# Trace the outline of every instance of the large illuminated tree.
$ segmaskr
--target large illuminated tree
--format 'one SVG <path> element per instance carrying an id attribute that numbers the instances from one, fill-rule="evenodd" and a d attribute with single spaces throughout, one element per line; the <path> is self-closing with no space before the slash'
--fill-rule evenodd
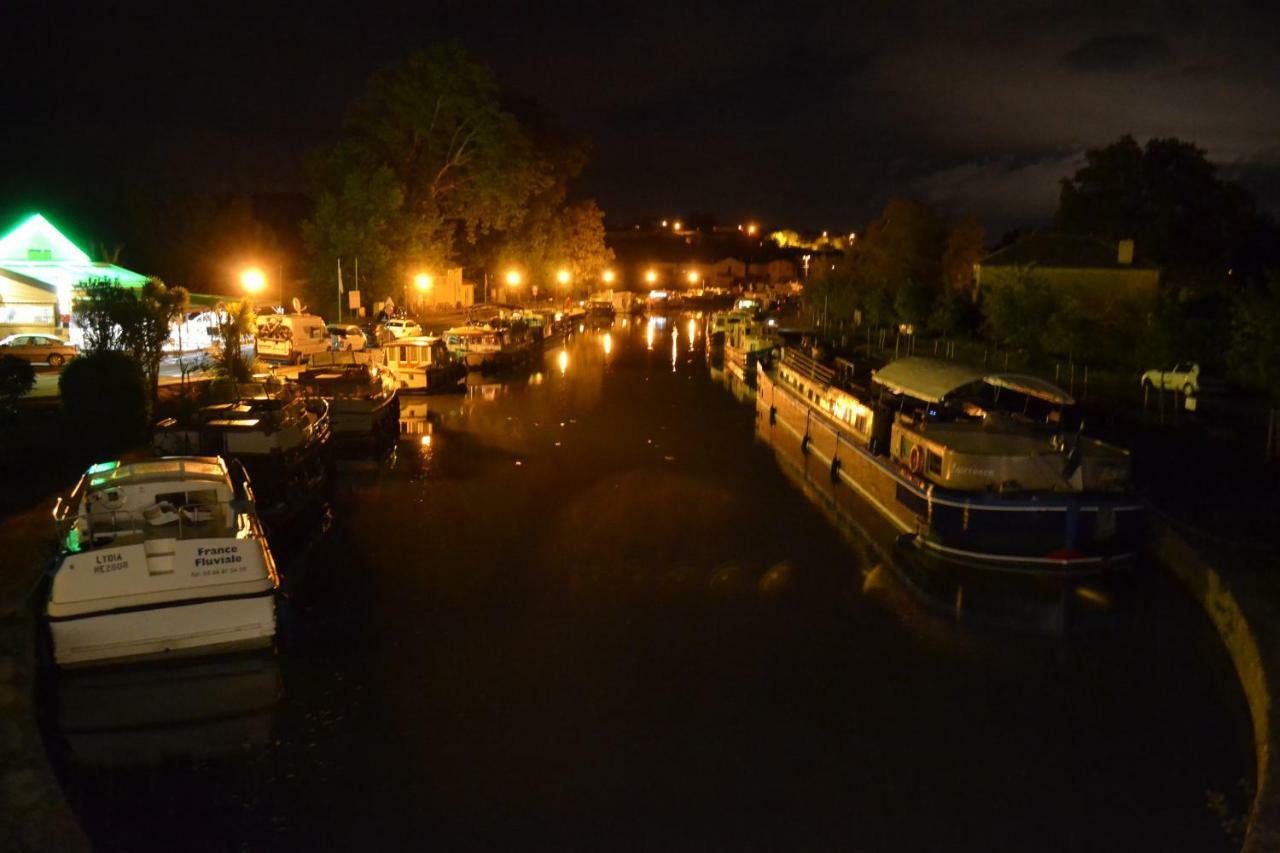
<path id="1" fill-rule="evenodd" d="M 489 69 L 470 60 L 461 48 L 450 44 L 415 53 L 407 62 L 377 74 L 347 120 L 343 141 L 317 155 L 311 167 L 316 185 L 316 209 L 303 231 L 313 263 L 313 280 L 332 282 L 338 258 L 360 260 L 362 286 L 370 300 L 397 293 L 413 270 L 453 265 L 487 233 L 516 227 L 525 215 L 529 200 L 550 184 L 549 167 L 517 119 L 501 105 L 496 83 Z M 326 283 L 317 293 L 327 297 L 331 290 Z"/>

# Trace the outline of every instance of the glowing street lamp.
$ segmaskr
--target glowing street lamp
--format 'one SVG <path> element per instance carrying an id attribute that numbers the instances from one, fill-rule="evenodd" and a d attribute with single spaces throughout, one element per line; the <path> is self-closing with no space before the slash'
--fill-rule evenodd
<path id="1" fill-rule="evenodd" d="M 511 268 L 506 274 L 505 277 L 506 284 L 511 287 L 518 287 L 522 281 L 522 277 L 519 271 Z"/>
<path id="2" fill-rule="evenodd" d="M 433 286 L 433 279 L 429 274 L 422 273 L 415 276 L 414 282 L 418 291 L 424 293 L 429 292 Z"/>
<path id="3" fill-rule="evenodd" d="M 699 280 L 699 274 L 695 271 L 689 271 L 687 274 L 687 279 L 690 284 L 697 284 Z"/>
<path id="4" fill-rule="evenodd" d="M 561 268 L 556 274 L 556 280 L 561 285 L 567 285 L 570 283 L 571 277 L 569 270 Z"/>
<path id="5" fill-rule="evenodd" d="M 264 274 L 260 269 L 254 268 L 250 268 L 245 270 L 241 273 L 240 280 L 242 286 L 247 293 L 254 294 L 261 292 L 264 288 L 267 281 Z"/>
<path id="6" fill-rule="evenodd" d="M 657 279 L 657 272 L 651 269 L 645 273 L 645 279 L 647 283 L 651 284 L 656 283 Z"/>
<path id="7" fill-rule="evenodd" d="M 747 227 L 747 234 L 753 236 L 757 233 L 757 225 L 753 224 L 749 224 Z"/>
<path id="8" fill-rule="evenodd" d="M 611 284 L 616 280 L 616 276 L 613 270 L 606 269 L 602 275 L 602 280 L 607 284 Z"/>
<path id="9" fill-rule="evenodd" d="M 681 221 L 677 220 L 673 223 L 673 230 L 678 231 L 682 230 L 682 225 Z"/>

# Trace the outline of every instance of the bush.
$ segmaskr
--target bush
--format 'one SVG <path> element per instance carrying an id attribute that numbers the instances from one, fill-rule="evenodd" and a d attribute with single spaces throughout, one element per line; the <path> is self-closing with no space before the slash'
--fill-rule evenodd
<path id="1" fill-rule="evenodd" d="M 36 379 L 34 367 L 26 360 L 12 355 L 2 355 L 0 359 L 0 405 L 11 405 L 16 402 L 18 398 L 30 392 L 34 386 Z"/>
<path id="2" fill-rule="evenodd" d="M 149 392 L 142 368 L 135 359 L 122 352 L 104 351 L 90 354 L 70 361 L 62 372 L 59 382 L 63 410 L 72 432 L 86 448 L 98 453 L 115 453 L 129 448 L 141 439 L 147 427 Z"/>

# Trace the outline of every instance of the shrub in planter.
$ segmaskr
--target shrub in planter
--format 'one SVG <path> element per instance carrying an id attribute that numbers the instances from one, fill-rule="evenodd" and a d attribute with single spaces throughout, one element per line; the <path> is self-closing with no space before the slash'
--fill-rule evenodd
<path id="1" fill-rule="evenodd" d="M 82 447 L 97 452 L 114 453 L 127 449 L 142 439 L 147 426 L 149 394 L 147 383 L 139 363 L 128 354 L 117 351 L 100 351 L 72 360 L 63 370 L 59 380 L 59 386 L 63 409 L 73 436 Z"/>

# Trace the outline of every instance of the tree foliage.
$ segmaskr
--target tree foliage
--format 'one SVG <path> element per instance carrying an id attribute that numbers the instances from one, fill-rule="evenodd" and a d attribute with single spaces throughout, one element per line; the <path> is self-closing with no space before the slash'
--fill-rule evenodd
<path id="1" fill-rule="evenodd" d="M 1230 346 L 1228 352 L 1228 363 L 1232 376 L 1242 385 L 1268 397 L 1273 407 L 1280 407 L 1280 276 L 1273 276 L 1268 289 L 1244 294 L 1238 300 L 1234 314 Z"/>
<path id="2" fill-rule="evenodd" d="M 147 427 L 148 395 L 147 381 L 137 360 L 121 351 L 98 351 L 70 360 L 59 377 L 59 388 L 62 406 L 72 431 L 87 448 L 95 452 L 114 453 L 129 448 L 140 439 Z"/>
<path id="3" fill-rule="evenodd" d="M 495 80 L 487 68 L 472 61 L 461 48 L 450 44 L 415 53 L 404 63 L 377 73 L 347 122 L 344 140 L 316 156 L 312 169 L 316 192 L 315 214 L 304 226 L 304 236 L 313 266 L 312 278 L 323 284 L 316 295 L 329 299 L 338 258 L 359 258 L 363 284 L 371 301 L 399 291 L 405 278 L 417 269 L 438 269 L 458 263 L 489 232 L 514 228 L 522 222 L 530 199 L 546 189 L 552 180 L 549 167 L 518 120 L 501 105 Z"/>
<path id="4" fill-rule="evenodd" d="M 217 306 L 213 368 L 214 377 L 232 384 L 249 381 L 253 373 L 253 361 L 244 355 L 245 344 L 256 328 L 256 315 L 250 302 L 245 300 L 240 302 Z"/>
<path id="5" fill-rule="evenodd" d="M 864 321 L 876 326 L 901 322 L 923 327 L 935 319 L 945 328 L 962 328 L 967 312 L 960 309 L 959 301 L 948 298 L 947 312 L 938 315 L 938 306 L 945 293 L 953 293 L 971 301 L 973 264 L 983 253 L 983 231 L 971 217 L 950 225 L 940 215 L 919 202 L 894 198 L 860 238 L 851 245 L 835 268 L 818 272 L 806 285 L 806 300 L 812 310 L 821 312 L 825 304 L 828 318 L 849 320 L 860 310 Z"/>
<path id="6" fill-rule="evenodd" d="M 74 315 L 83 332 L 84 349 L 90 353 L 118 350 L 126 351 L 137 360 L 144 373 L 154 401 L 158 392 L 159 370 L 164 346 L 169 339 L 173 323 L 181 318 L 188 305 L 188 292 L 182 287 L 168 287 L 158 278 L 150 278 L 139 288 L 123 287 L 109 281 L 88 281 L 82 288 L 82 294 L 73 305 Z"/>
<path id="7" fill-rule="evenodd" d="M 31 391 L 36 381 L 36 376 L 34 368 L 28 360 L 11 355 L 0 355 L 0 402 L 4 403 L 6 408 L 11 407 L 18 399 Z"/>
<path id="8" fill-rule="evenodd" d="M 1164 268 L 1167 277 L 1179 282 L 1214 282 L 1226 277 L 1230 268 L 1236 275 L 1246 274 L 1261 261 L 1256 251 L 1260 233 L 1271 230 L 1268 222 L 1258 215 L 1253 200 L 1239 185 L 1221 179 L 1201 148 L 1174 138 L 1155 138 L 1141 146 L 1128 134 L 1108 146 L 1087 151 L 1086 162 L 1073 177 L 1062 180 L 1056 226 L 1063 231 L 1102 237 L 1111 240 L 1134 238 L 1138 252 Z"/>

